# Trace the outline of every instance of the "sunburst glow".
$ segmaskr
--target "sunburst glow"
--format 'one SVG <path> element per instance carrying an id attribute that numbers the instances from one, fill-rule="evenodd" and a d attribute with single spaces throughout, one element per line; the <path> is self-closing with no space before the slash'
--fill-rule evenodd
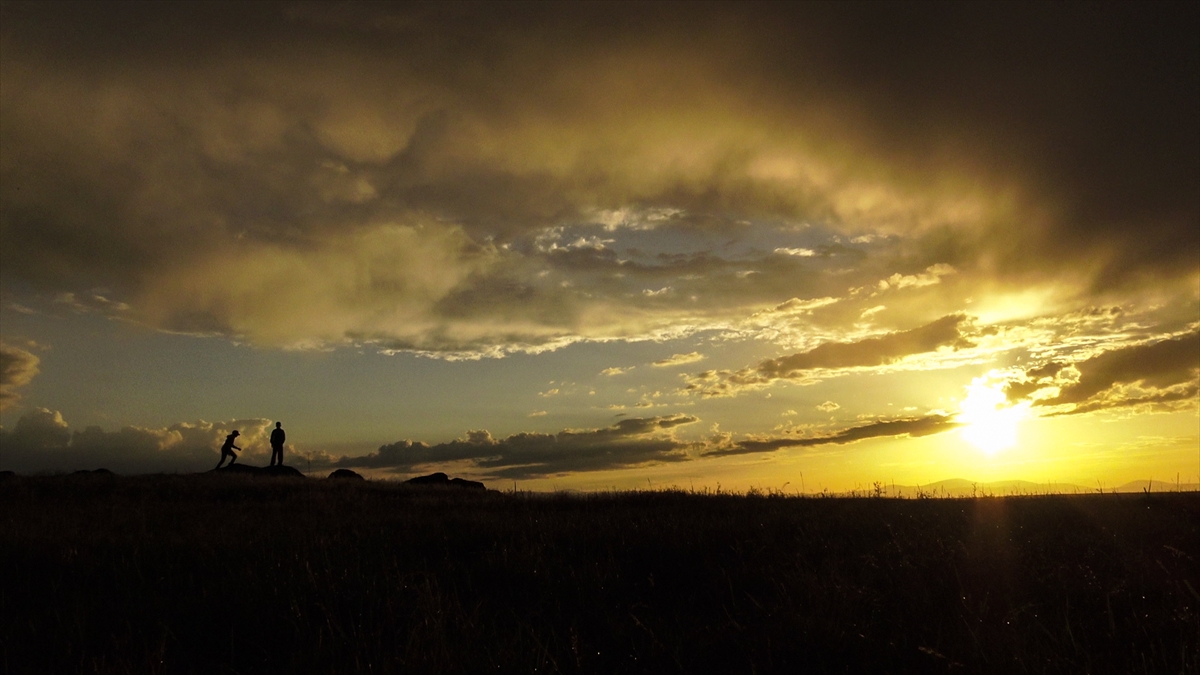
<path id="1" fill-rule="evenodd" d="M 975 379 L 967 387 L 967 395 L 960 405 L 961 412 L 958 419 L 966 425 L 962 430 L 962 436 L 970 443 L 989 456 L 1014 446 L 1017 442 L 1019 421 L 1028 415 L 1029 404 L 1025 402 L 1010 406 L 1000 384 L 994 381 L 990 374 Z"/>

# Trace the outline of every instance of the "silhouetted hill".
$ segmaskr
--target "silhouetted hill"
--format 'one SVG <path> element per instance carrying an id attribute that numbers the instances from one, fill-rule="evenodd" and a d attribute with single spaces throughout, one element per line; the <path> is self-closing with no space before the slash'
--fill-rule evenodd
<path id="1" fill-rule="evenodd" d="M 1135 493 L 1148 491 L 1153 493 L 1164 492 L 1187 492 L 1200 490 L 1200 484 L 1194 483 L 1171 482 L 1154 480 L 1142 480 L 1126 483 L 1116 487 L 1115 491 L 1119 493 L 1127 493 L 1131 492 Z"/>
<path id="2" fill-rule="evenodd" d="M 354 471 L 347 469 L 338 469 L 330 473 L 327 478 L 332 479 L 365 480 L 361 475 Z"/>

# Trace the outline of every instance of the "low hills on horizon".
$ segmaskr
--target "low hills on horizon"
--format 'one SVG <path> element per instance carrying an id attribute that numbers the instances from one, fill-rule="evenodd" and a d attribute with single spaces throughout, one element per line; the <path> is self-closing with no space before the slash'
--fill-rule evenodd
<path id="1" fill-rule="evenodd" d="M 1200 483 L 1171 482 L 1156 480 L 1135 480 L 1118 485 L 1100 484 L 1089 487 L 1071 483 L 1057 482 L 1037 482 L 1018 480 L 983 482 L 954 478 L 923 485 L 908 485 L 878 484 L 880 492 L 878 496 L 914 498 L 923 496 L 936 497 L 1007 496 L 1059 494 L 1133 493 L 1183 492 L 1200 490 Z M 857 494 L 875 495 L 877 489 L 874 485 L 852 491 Z"/>

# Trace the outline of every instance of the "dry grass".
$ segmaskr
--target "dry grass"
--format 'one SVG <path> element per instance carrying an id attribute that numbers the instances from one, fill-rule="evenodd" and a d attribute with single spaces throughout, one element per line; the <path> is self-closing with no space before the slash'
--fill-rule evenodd
<path id="1" fill-rule="evenodd" d="M 1200 672 L 1200 496 L 1194 493 L 909 500 L 694 494 L 671 491 L 574 496 L 481 494 L 383 484 L 202 475 L 123 478 L 83 477 L 16 478 L 0 482 L 0 670 L 6 673 L 561 672 L 570 673 L 663 672 L 1060 672 L 1065 673 Z"/>

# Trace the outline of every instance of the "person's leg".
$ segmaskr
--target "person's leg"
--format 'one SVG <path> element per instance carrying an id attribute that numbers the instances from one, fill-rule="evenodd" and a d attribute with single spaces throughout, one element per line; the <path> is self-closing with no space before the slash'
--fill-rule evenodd
<path id="1" fill-rule="evenodd" d="M 284 463 L 283 456 L 283 446 L 281 445 L 278 450 L 278 464 L 282 467 Z"/>

